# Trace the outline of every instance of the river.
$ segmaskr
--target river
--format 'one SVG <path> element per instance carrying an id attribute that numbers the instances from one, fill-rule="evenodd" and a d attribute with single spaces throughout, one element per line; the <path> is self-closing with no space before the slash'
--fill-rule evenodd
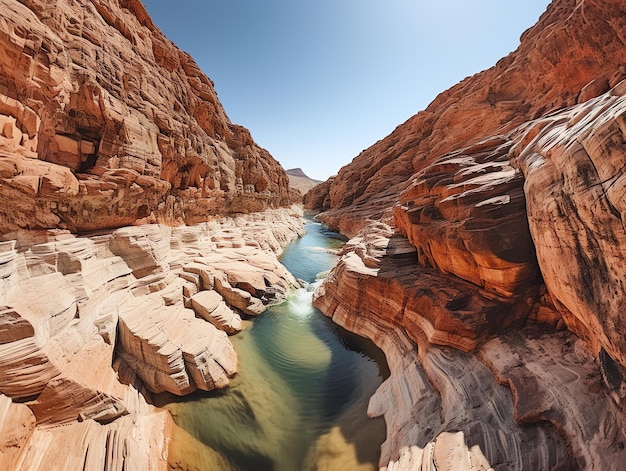
<path id="1" fill-rule="evenodd" d="M 383 353 L 372 343 L 354 335 L 335 325 L 311 305 L 312 290 L 320 274 L 329 271 L 338 258 L 327 250 L 341 247 L 340 235 L 327 231 L 319 222 L 307 221 L 307 234 L 285 248 L 281 260 L 295 277 L 311 285 L 307 288 L 298 289 L 282 304 L 270 307 L 265 313 L 250 321 L 246 321 L 244 330 L 231 338 L 239 357 L 238 373 L 226 390 L 208 393 L 197 393 L 181 400 L 167 395 L 159 397 L 156 403 L 170 410 L 176 423 L 190 435 L 187 440 L 195 439 L 215 451 L 222 461 L 201 457 L 194 458 L 199 470 L 223 469 L 226 461 L 231 470 L 248 471 L 296 471 L 300 470 L 339 471 L 367 471 L 378 469 L 379 448 L 385 437 L 384 419 L 368 419 L 366 415 L 368 400 L 387 375 Z"/>

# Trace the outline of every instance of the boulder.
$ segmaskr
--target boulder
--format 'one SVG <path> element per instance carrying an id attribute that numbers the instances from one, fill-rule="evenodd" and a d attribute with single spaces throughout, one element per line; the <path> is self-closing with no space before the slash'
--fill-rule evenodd
<path id="1" fill-rule="evenodd" d="M 211 290 L 207 291 L 202 291 L 196 294 L 191 297 L 191 305 L 197 315 L 209 322 L 219 329 L 224 331 L 229 334 L 238 333 L 241 329 L 241 318 L 228 307 L 221 295 L 214 291 Z"/>

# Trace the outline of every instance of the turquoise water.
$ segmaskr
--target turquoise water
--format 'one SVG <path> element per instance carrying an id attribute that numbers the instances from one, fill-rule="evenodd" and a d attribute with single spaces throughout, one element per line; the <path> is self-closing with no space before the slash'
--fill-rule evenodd
<path id="1" fill-rule="evenodd" d="M 319 274 L 328 270 L 336 263 L 336 256 L 327 251 L 341 246 L 340 235 L 329 232 L 320 224 L 308 222 L 306 235 L 290 244 L 283 253 L 282 262 L 297 278 L 313 285 L 296 291 L 285 303 L 269 308 L 264 314 L 246 323 L 248 328 L 231 338 L 239 356 L 239 372 L 225 391 L 200 394 L 164 405 L 171 411 L 177 424 L 202 443 L 218 453 L 230 463 L 231 469 L 244 471 L 351 470 L 376 470 L 380 445 L 386 436 L 383 419 L 367 419 L 366 412 L 369 398 L 380 384 L 385 374 L 384 356 L 372 343 L 351 334 L 335 325 L 311 306 L 312 290 Z M 159 402 L 175 401 L 173 397 L 161 397 Z M 208 462 L 200 469 L 216 469 Z"/>

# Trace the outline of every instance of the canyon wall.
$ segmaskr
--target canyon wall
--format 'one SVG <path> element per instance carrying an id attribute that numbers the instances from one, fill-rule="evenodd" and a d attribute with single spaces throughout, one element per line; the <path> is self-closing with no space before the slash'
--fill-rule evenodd
<path id="1" fill-rule="evenodd" d="M 625 457 L 624 406 L 626 369 L 624 263 L 626 248 L 624 169 L 626 165 L 626 100 L 625 63 L 626 7 L 620 1 L 554 0 L 535 26 L 522 35 L 520 47 L 492 68 L 467 79 L 437 97 L 428 108 L 398 127 L 393 133 L 362 152 L 331 181 L 306 195 L 307 206 L 325 211 L 318 218 L 352 237 L 339 263 L 316 295 L 314 304 L 340 324 L 375 341 L 386 352 L 392 374 L 370 402 L 370 414 L 386 416 L 388 435 L 380 461 L 388 469 L 561 469 L 619 469 Z"/>
<path id="2" fill-rule="evenodd" d="M 246 128 L 230 123 L 210 81 L 189 55 L 176 48 L 153 24 L 140 0 L 25 1 L 1 0 L 0 7 L 0 199 L 14 203 L 0 208 L 1 230 L 62 228 L 77 232 L 142 223 L 194 224 L 205 221 L 211 216 L 256 211 L 288 205 L 297 196 L 290 193 L 286 173 L 267 151 L 256 145 Z"/>
<path id="3" fill-rule="evenodd" d="M 398 193 L 404 189 L 412 176 L 441 156 L 496 135 L 505 134 L 528 121 L 606 92 L 626 77 L 626 51 L 623 46 L 623 33 L 626 28 L 623 3 L 615 0 L 557 0 L 551 4 L 536 25 L 523 34 L 518 49 L 499 61 L 494 67 L 468 78 L 437 96 L 429 106 L 400 125 L 389 135 L 362 152 L 349 164 L 340 169 L 328 193 L 328 206 L 331 210 L 325 216 L 326 223 L 341 228 L 346 235 L 355 235 L 367 219 L 391 219 L 389 208 L 395 204 Z M 312 206 L 317 203 L 310 201 L 307 205 Z"/>
<path id="4" fill-rule="evenodd" d="M 168 413 L 150 405 L 152 394 L 165 391 L 177 395 L 226 387 L 237 370 L 237 356 L 228 336 L 242 330 L 242 316 L 258 316 L 268 303 L 280 301 L 296 282 L 276 258 L 285 245 L 303 232 L 300 208 L 290 206 L 300 195 L 289 188 L 287 174 L 268 152 L 255 144 L 248 130 L 229 121 L 210 80 L 189 55 L 176 48 L 153 24 L 140 0 L 0 0 L 0 468 L 14 470 L 131 469 L 152 470 L 184 467 L 206 455 L 223 466 L 225 460 L 189 436 L 182 440 L 196 452 L 191 458 L 172 445 L 173 438 L 183 436 Z"/>

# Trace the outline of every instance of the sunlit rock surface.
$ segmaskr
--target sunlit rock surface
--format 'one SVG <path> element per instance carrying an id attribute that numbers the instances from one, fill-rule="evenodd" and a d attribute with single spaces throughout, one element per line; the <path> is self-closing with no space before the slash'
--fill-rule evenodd
<path id="1" fill-rule="evenodd" d="M 524 123 L 606 92 L 626 77 L 626 50 L 623 46 L 623 34 L 626 29 L 626 6 L 619 0 L 554 0 L 535 26 L 522 34 L 519 48 L 496 63 L 493 67 L 467 78 L 437 96 L 428 107 L 401 124 L 390 134 L 356 156 L 350 164 L 343 167 L 335 178 L 320 185 L 330 187 L 327 193 L 314 188 L 305 203 L 312 208 L 329 209 L 322 220 L 351 237 L 364 227 L 366 219 L 391 221 L 390 209 L 397 201 L 398 195 L 408 186 L 410 178 L 443 156 L 496 136 L 505 135 Z M 381 136 L 373 136 L 373 141 Z"/>
<path id="2" fill-rule="evenodd" d="M 477 445 L 485 461 L 495 469 L 507 462 L 510 469 L 565 467 L 562 469 L 618 469 L 625 456 L 624 416 L 621 410 L 624 393 L 623 277 L 624 241 L 622 177 L 626 147 L 624 118 L 626 87 L 621 83 L 607 93 L 526 124 L 508 133 L 444 156 L 414 176 L 394 207 L 395 229 L 380 223 L 370 224 L 348 243 L 341 260 L 317 294 L 316 305 L 344 327 L 374 339 L 387 353 L 393 375 L 370 401 L 370 414 L 385 414 L 389 431 L 381 463 L 391 469 L 454 469 L 470 459 L 472 469 L 489 469 L 476 465 L 472 453 Z M 499 420 L 508 416 L 508 423 L 494 422 L 484 410 L 474 419 L 469 413 L 483 407 L 502 386 L 511 398 L 494 406 Z M 441 453 L 447 460 L 437 459 L 437 449 L 443 447 L 439 434 L 463 430 Z M 438 420 L 453 408 L 454 422 L 441 429 Z M 410 339 L 408 345 L 393 333 L 399 326 Z M 398 351 L 402 357 L 395 373 L 392 358 Z M 506 445 L 495 431 L 500 430 L 513 441 Z M 405 356 L 419 362 L 419 367 L 403 364 Z M 426 410 L 438 407 L 445 411 L 433 415 Z M 395 337 L 400 345 L 388 345 Z"/>
<path id="3" fill-rule="evenodd" d="M 623 38 L 626 33 L 626 6 L 618 0 L 555 0 L 533 28 L 522 34 L 520 47 L 497 64 L 440 94 L 429 106 L 355 158 L 333 180 L 312 189 L 304 203 L 323 212 L 318 219 L 352 237 L 338 265 L 315 295 L 315 305 L 341 325 L 372 339 L 386 352 L 392 374 L 370 401 L 370 415 L 385 415 L 387 433 L 380 464 L 390 470 L 443 469 L 621 469 L 625 456 L 624 407 L 626 368 L 624 266 L 626 255 L 623 170 L 626 166 L 626 95 Z"/>
<path id="4" fill-rule="evenodd" d="M 401 194 L 399 204 L 395 206 L 394 216 L 398 231 L 407 236 L 412 245 L 416 246 L 420 265 L 436 268 L 439 272 L 452 274 L 486 290 L 506 297 L 524 291 L 537 283 L 538 269 L 525 211 L 524 182 L 522 172 L 509 164 L 508 153 L 513 141 L 504 136 L 496 136 L 470 147 L 445 155 L 416 174 L 411 180 L 407 189 Z"/>
<path id="5" fill-rule="evenodd" d="M 374 340 L 386 353 L 391 375 L 370 400 L 369 414 L 385 417 L 388 429 L 379 464 L 390 469 L 620 469 L 625 459 L 624 414 L 626 347 L 624 336 L 624 182 L 626 125 L 624 121 L 626 8 L 620 0 L 554 0 L 536 26 L 523 34 L 520 47 L 493 67 L 440 94 L 428 107 L 358 156 L 333 179 L 311 190 L 305 204 L 327 211 L 320 219 L 353 238 L 314 303 L 340 325 Z M 289 204 L 293 199 L 285 173 L 242 127 L 229 123 L 210 82 L 188 55 L 178 50 L 159 32 L 138 0 L 0 1 L 0 201 L 0 381 L 0 469 L 168 469 L 171 416 L 148 405 L 151 390 L 182 394 L 225 386 L 236 369 L 236 357 L 227 336 L 238 329 L 237 316 L 256 315 L 295 282 L 272 256 L 303 228 L 288 210 L 238 215 Z"/>
<path id="6" fill-rule="evenodd" d="M 202 291 L 196 294 L 191 297 L 191 305 L 196 314 L 211 323 L 219 329 L 231 334 L 235 333 L 241 330 L 241 317 L 230 308 L 228 306 L 220 294 L 215 291 Z"/>
<path id="7" fill-rule="evenodd" d="M 291 208 L 219 219 L 195 226 L 141 225 L 77 236 L 64 231 L 29 232 L 23 231 L 3 235 L 0 245 L 0 423 L 0 459 L 11 463 L 10 469 L 81 469 L 85 462 L 88 469 L 166 469 L 172 423 L 169 415 L 147 404 L 151 393 L 166 391 L 179 395 L 225 387 L 237 369 L 237 356 L 226 332 L 231 324 L 239 329 L 244 311 L 237 306 L 254 304 L 260 313 L 269 302 L 280 301 L 297 282 L 276 258 L 288 242 L 304 232 L 300 208 Z M 231 287 L 230 298 L 223 298 L 212 281 L 221 278 Z M 228 270 L 231 259 L 245 263 L 249 269 L 230 274 Z"/>
<path id="8" fill-rule="evenodd" d="M 298 209 L 286 209 L 299 195 L 289 189 L 286 173 L 267 151 L 257 146 L 246 129 L 230 122 L 218 99 L 212 83 L 190 56 L 177 48 L 154 26 L 140 0 L 18 1 L 0 0 L 0 273 L 0 469 L 167 469 L 172 418 L 148 405 L 151 392 L 167 391 L 178 395 L 224 387 L 236 371 L 237 357 L 227 335 L 241 329 L 241 315 L 261 313 L 269 302 L 280 300 L 295 281 L 275 259 L 283 247 L 303 230 Z"/>
<path id="9" fill-rule="evenodd" d="M 568 328 L 590 343 L 593 352 L 600 361 L 607 380 L 620 402 L 626 397 L 626 384 L 623 379 L 626 372 L 626 318 L 626 293 L 624 283 L 624 260 L 626 256 L 625 206 L 626 178 L 626 82 L 622 82 L 610 92 L 554 115 L 530 123 L 520 131 L 519 141 L 512 153 L 512 160 L 524 172 L 529 224 L 542 274 L 548 289 Z"/>
<path id="10" fill-rule="evenodd" d="M 289 189 L 287 174 L 268 152 L 256 145 L 247 129 L 230 122 L 218 99 L 212 83 L 189 55 L 179 50 L 155 27 L 140 0 L 87 0 L 58 2 L 2 0 L 0 6 L 0 199 L 14 203 L 0 209 L 3 230 L 64 228 L 73 231 L 87 231 L 139 223 L 198 224 L 212 215 L 259 211 L 288 205 L 298 196 Z"/>
<path id="11" fill-rule="evenodd" d="M 502 328 L 501 321 L 514 309 L 503 300 L 498 301 L 477 295 L 478 289 L 460 280 L 457 285 L 446 284 L 444 276 L 431 269 L 417 269 L 415 250 L 407 241 L 392 235 L 388 227 L 378 224 L 351 240 L 339 263 L 315 295 L 314 304 L 336 322 L 349 330 L 372 339 L 386 354 L 391 374 L 370 401 L 368 413 L 373 416 L 384 415 L 387 425 L 388 437 L 382 448 L 381 465 L 400 460 L 388 469 L 414 469 L 406 466 L 417 458 L 405 450 L 411 447 L 430 448 L 430 455 L 420 455 L 426 470 L 436 462 L 430 442 L 438 440 L 440 435 L 461 430 L 465 433 L 468 449 L 484 457 L 494 468 L 515 462 L 513 469 L 549 469 L 554 466 L 563 466 L 569 462 L 566 447 L 556 430 L 538 422 L 532 427 L 522 427 L 516 420 L 513 396 L 508 388 L 497 383 L 490 369 L 471 353 L 479 343 Z M 444 455 L 458 446 L 459 437 L 447 444 L 443 439 L 438 446 L 447 447 Z M 471 452 L 465 449 L 454 461 L 457 470 Z M 498 313 L 495 324 L 486 314 L 491 310 Z M 459 309 L 460 298 L 468 301 Z M 485 328 L 482 332 L 475 331 L 477 327 Z"/>

